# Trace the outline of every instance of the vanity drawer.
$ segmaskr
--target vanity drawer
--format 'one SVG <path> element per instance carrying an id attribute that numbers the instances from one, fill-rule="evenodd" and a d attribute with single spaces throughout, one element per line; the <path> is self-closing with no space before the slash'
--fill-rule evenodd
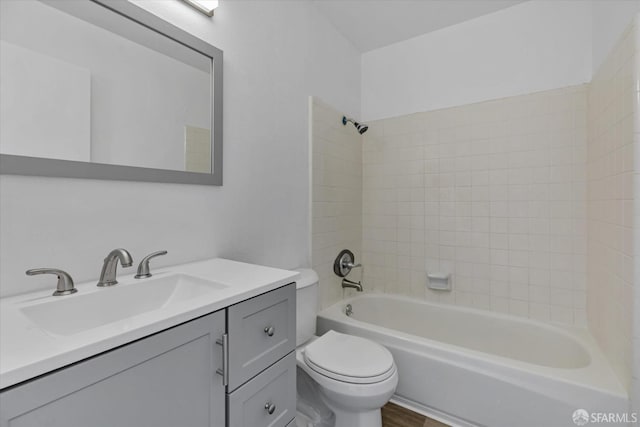
<path id="1" fill-rule="evenodd" d="M 285 427 L 294 419 L 296 411 L 296 369 L 295 350 L 271 367 L 232 393 L 227 396 L 227 407 L 228 427 Z"/>
<path id="2" fill-rule="evenodd" d="M 228 308 L 228 338 L 229 374 L 228 392 L 231 392 L 295 349 L 296 333 L 296 285 L 293 283 L 256 297 L 239 303 Z"/>

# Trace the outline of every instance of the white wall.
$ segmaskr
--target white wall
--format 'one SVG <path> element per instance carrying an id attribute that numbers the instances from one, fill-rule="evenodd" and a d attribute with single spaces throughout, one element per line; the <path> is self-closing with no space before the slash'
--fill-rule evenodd
<path id="1" fill-rule="evenodd" d="M 594 75 L 619 39 L 625 29 L 631 22 L 635 14 L 640 12 L 640 0 L 592 0 L 592 67 Z"/>
<path id="2" fill-rule="evenodd" d="M 142 6 L 224 50 L 224 187 L 218 187 L 26 177 L 2 175 L 0 179 L 0 296 L 52 287 L 55 281 L 48 277 L 25 277 L 26 268 L 46 266 L 67 269 L 77 282 L 97 279 L 104 255 L 117 246 L 130 249 L 137 261 L 154 249 L 169 249 L 169 255 L 158 259 L 155 265 L 162 266 L 217 256 L 287 268 L 309 264 L 308 94 L 318 95 L 347 114 L 359 116 L 360 59 L 357 51 L 305 2 L 261 1 L 223 2 L 212 19 L 177 1 L 139 1 Z M 133 274 L 132 268 L 118 274 Z"/>
<path id="3" fill-rule="evenodd" d="M 591 79 L 591 9 L 589 1 L 545 1 L 533 0 L 450 27 L 363 54 L 362 59 L 362 120 L 372 120 L 437 109 L 585 83 Z"/>

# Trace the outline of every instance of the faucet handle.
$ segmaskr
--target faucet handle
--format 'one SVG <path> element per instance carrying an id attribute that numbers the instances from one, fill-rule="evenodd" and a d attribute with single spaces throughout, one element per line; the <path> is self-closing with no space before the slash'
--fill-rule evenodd
<path id="1" fill-rule="evenodd" d="M 144 257 L 141 261 L 138 267 L 137 273 L 134 278 L 138 279 L 151 277 L 149 261 L 153 258 L 164 255 L 168 253 L 165 249 L 160 251 L 154 252 Z"/>
<path id="2" fill-rule="evenodd" d="M 355 264 L 352 262 L 343 262 L 342 267 L 348 269 L 350 269 L 362 267 L 362 264 L 360 263 Z"/>
<path id="3" fill-rule="evenodd" d="M 353 252 L 352 252 L 346 248 L 339 253 L 334 262 L 333 268 L 336 275 L 343 278 L 347 276 L 353 268 L 363 267 L 361 263 L 355 263 L 355 258 Z"/>
<path id="4" fill-rule="evenodd" d="M 58 296 L 69 295 L 77 292 L 77 290 L 74 286 L 74 283 L 72 278 L 69 274 L 62 270 L 51 268 L 38 268 L 36 269 L 31 269 L 26 271 L 26 275 L 32 276 L 42 274 L 53 274 L 58 277 L 57 288 L 53 295 L 54 296 Z"/>

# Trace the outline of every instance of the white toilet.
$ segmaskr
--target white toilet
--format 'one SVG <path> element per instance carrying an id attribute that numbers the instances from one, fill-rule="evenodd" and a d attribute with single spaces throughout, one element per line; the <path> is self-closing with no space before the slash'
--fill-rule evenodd
<path id="1" fill-rule="evenodd" d="M 298 367 L 304 371 L 316 384 L 323 402 L 335 414 L 335 427 L 381 427 L 381 407 L 392 397 L 398 382 L 398 375 L 392 355 L 385 347 L 366 339 L 330 331 L 320 337 L 315 336 L 318 292 L 318 276 L 313 270 L 300 269 L 301 276 L 297 283 L 297 343 L 296 354 Z"/>

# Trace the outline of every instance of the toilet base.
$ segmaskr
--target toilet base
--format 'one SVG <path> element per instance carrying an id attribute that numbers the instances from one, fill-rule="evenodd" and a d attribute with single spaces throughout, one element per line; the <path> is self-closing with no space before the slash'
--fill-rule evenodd
<path id="1" fill-rule="evenodd" d="M 335 427 L 382 427 L 381 415 L 381 411 L 380 409 L 361 412 L 349 412 L 335 408 L 331 408 L 335 415 Z"/>

